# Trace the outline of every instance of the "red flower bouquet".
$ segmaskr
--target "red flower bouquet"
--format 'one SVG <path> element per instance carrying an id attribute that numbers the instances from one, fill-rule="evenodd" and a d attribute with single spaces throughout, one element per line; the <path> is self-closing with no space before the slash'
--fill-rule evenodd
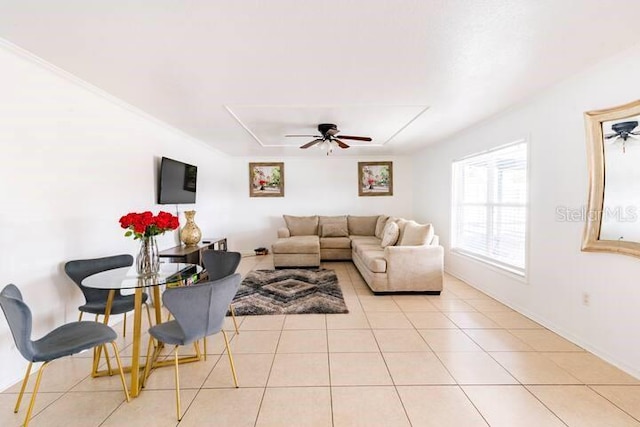
<path id="1" fill-rule="evenodd" d="M 127 237 L 133 235 L 135 239 L 141 239 L 163 234 L 169 230 L 176 230 L 179 226 L 179 218 L 167 212 L 161 211 L 155 217 L 150 211 L 140 213 L 130 213 L 120 218 L 119 222 L 122 228 L 127 229 L 125 236 Z"/>

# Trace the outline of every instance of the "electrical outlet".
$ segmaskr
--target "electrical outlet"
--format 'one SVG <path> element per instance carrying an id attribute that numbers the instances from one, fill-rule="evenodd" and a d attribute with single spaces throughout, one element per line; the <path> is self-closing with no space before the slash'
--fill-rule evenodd
<path id="1" fill-rule="evenodd" d="M 585 306 L 589 306 L 590 304 L 590 294 L 587 292 L 583 292 L 582 295 L 582 304 Z"/>

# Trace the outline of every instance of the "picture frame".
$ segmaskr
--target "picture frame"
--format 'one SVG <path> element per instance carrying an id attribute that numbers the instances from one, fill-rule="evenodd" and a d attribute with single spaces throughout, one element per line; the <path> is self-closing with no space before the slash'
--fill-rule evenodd
<path id="1" fill-rule="evenodd" d="M 378 162 L 358 162 L 358 196 L 393 196 L 393 162 L 389 161 L 380 161 Z"/>
<path id="2" fill-rule="evenodd" d="M 637 221 L 640 203 L 640 183 L 638 179 L 637 165 L 640 160 L 640 146 L 636 137 L 640 132 L 640 100 L 602 110 L 584 112 L 587 140 L 587 153 L 589 172 L 589 188 L 587 209 L 584 216 L 585 224 L 581 251 L 594 252 L 608 252 L 640 257 L 640 235 L 637 231 Z"/>
<path id="3" fill-rule="evenodd" d="M 249 162 L 249 197 L 284 197 L 284 162 L 265 162 L 255 163 Z"/>

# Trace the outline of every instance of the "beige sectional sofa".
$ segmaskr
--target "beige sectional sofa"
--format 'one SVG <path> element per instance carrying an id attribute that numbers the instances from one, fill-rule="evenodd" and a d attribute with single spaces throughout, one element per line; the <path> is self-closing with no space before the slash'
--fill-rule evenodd
<path id="1" fill-rule="evenodd" d="M 283 215 L 287 227 L 278 230 L 278 240 L 271 246 L 275 268 L 292 267 L 318 267 L 321 261 L 336 260 L 352 260 L 369 287 L 376 293 L 393 292 L 423 292 L 439 294 L 442 289 L 443 275 L 443 257 L 444 251 L 430 224 L 419 224 L 413 221 L 381 215 L 371 216 L 297 216 Z"/>

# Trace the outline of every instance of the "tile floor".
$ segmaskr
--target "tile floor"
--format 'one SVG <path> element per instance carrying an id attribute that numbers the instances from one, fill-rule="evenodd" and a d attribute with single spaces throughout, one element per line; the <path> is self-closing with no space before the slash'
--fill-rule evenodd
<path id="1" fill-rule="evenodd" d="M 261 316 L 241 318 L 240 335 L 230 334 L 241 387 L 235 390 L 221 336 L 210 337 L 207 361 L 182 365 L 180 370 L 184 416 L 180 426 L 460 426 L 640 426 L 640 381 L 630 376 L 455 278 L 447 277 L 442 296 L 407 295 L 373 296 L 351 262 L 324 264 L 337 272 L 350 313 L 334 315 Z M 86 353 L 54 362 L 45 373 L 31 426 L 176 426 L 172 370 L 169 366 L 154 371 L 140 397 L 125 404 L 117 376 L 93 379 L 88 376 L 91 355 Z M 26 405 L 17 416 L 12 412 L 18 385 L 0 394 L 0 426 L 20 426 Z M 254 268 L 272 268 L 270 256 L 243 258 L 239 271 L 244 274 Z M 130 357 L 130 335 L 119 339 L 123 359 Z"/>

